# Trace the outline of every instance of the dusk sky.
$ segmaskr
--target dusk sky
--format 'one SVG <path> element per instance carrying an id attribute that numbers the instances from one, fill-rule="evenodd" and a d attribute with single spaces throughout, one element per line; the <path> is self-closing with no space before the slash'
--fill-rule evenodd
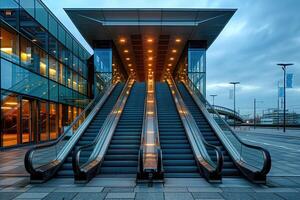
<path id="1" fill-rule="evenodd" d="M 207 51 L 207 98 L 211 101 L 210 94 L 217 94 L 215 104 L 233 108 L 233 100 L 229 98 L 229 90 L 233 87 L 227 83 L 231 81 L 240 81 L 241 83 L 237 88 L 237 108 L 243 114 L 253 114 L 253 100 L 255 97 L 259 101 L 257 105 L 259 113 L 268 108 L 277 108 L 277 82 L 283 79 L 283 71 L 275 64 L 279 62 L 293 62 L 295 65 L 289 68 L 288 73 L 294 73 L 294 84 L 292 89 L 287 89 L 287 107 L 300 113 L 300 11 L 300 1 L 296 0 L 196 0 L 153 0 L 149 1 L 133 0 L 64 0 L 57 1 L 51 0 L 44 0 L 44 2 L 51 10 L 78 39 L 86 47 L 92 52 L 91 48 L 89 47 L 66 14 L 63 8 L 176 8 L 237 8 L 238 10 L 214 43 Z"/>

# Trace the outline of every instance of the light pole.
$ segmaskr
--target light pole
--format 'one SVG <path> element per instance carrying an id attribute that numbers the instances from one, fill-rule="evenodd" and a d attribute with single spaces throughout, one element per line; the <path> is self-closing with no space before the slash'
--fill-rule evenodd
<path id="1" fill-rule="evenodd" d="M 284 74 L 284 106 L 283 119 L 284 117 L 283 122 L 283 132 L 287 131 L 286 130 L 286 67 L 288 66 L 295 65 L 291 63 L 280 63 L 276 65 L 280 66 L 283 70 Z"/>
<path id="2" fill-rule="evenodd" d="M 236 114 L 236 97 L 235 92 L 237 83 L 238 84 L 240 84 L 240 82 L 231 82 L 228 84 L 232 84 L 234 87 L 234 114 Z M 234 130 L 236 125 L 236 120 L 234 117 Z"/>
<path id="3" fill-rule="evenodd" d="M 211 94 L 213 95 L 209 95 L 211 96 L 213 100 L 213 104 L 212 105 L 214 109 L 214 100 L 216 96 L 219 96 L 215 94 Z"/>

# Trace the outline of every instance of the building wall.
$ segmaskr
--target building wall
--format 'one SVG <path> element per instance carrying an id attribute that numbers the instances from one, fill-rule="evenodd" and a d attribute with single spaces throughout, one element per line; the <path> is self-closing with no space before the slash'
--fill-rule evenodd
<path id="1" fill-rule="evenodd" d="M 36 143 L 56 139 L 66 126 L 71 123 L 89 101 L 87 93 L 88 81 L 88 75 L 87 60 L 90 55 L 66 29 L 41 1 L 37 0 L 23 0 L 19 1 L 9 0 L 0 0 L 0 68 L 1 104 L 1 124 L 0 147 L 8 147 L 32 143 Z"/>

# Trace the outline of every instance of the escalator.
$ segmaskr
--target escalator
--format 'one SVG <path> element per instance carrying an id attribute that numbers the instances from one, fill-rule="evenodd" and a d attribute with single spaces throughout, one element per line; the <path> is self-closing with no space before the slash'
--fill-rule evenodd
<path id="1" fill-rule="evenodd" d="M 106 118 L 111 111 L 119 96 L 125 84 L 119 83 L 114 89 L 103 105 L 101 109 L 96 115 L 88 126 L 87 128 L 74 147 L 75 148 L 91 143 L 95 139 L 99 132 Z M 73 177 L 72 158 L 73 151 L 71 151 L 68 155 L 65 161 L 61 167 L 57 172 L 56 176 L 59 177 Z M 91 153 L 92 149 L 88 151 L 84 152 L 84 155 L 82 155 L 82 160 L 86 161 Z"/>
<path id="2" fill-rule="evenodd" d="M 160 135 L 160 142 L 162 150 L 163 155 L 164 177 L 199 177 L 201 176 L 194 156 L 193 151 L 187 137 L 182 122 L 175 105 L 171 92 L 167 83 L 156 83 L 156 97 L 157 105 L 158 123 Z"/>
<path id="3" fill-rule="evenodd" d="M 194 118 L 196 122 L 198 127 L 202 134 L 205 140 L 210 144 L 220 147 L 221 150 L 223 155 L 224 159 L 222 174 L 223 177 L 235 177 L 240 176 L 240 173 L 238 169 L 235 165 L 233 161 L 219 139 L 211 126 L 201 111 L 198 107 L 189 93 L 186 89 L 182 82 L 178 84 L 178 89 L 180 92 L 185 104 Z M 208 152 L 212 158 L 214 157 L 213 152 L 209 150 L 208 151 Z"/>
<path id="4" fill-rule="evenodd" d="M 137 173 L 138 161 L 138 157 L 141 139 L 142 128 L 143 124 L 144 105 L 145 93 L 145 83 L 135 83 L 132 88 L 117 126 L 107 150 L 102 164 L 100 170 L 100 176 L 126 176 L 135 177 Z"/>

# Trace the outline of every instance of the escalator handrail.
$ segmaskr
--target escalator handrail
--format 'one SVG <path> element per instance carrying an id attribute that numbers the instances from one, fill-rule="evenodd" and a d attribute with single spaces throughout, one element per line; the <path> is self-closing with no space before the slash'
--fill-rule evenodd
<path id="1" fill-rule="evenodd" d="M 199 107 L 198 103 L 202 103 L 203 100 L 205 104 L 208 105 L 213 112 L 213 113 L 217 115 L 218 117 L 226 127 L 232 134 L 241 144 L 241 145 L 258 150 L 262 152 L 264 157 L 264 163 L 262 168 L 259 173 L 263 175 L 265 175 L 270 171 L 271 167 L 271 157 L 269 151 L 262 147 L 246 143 L 242 140 L 228 124 L 220 115 L 210 104 L 203 96 L 201 93 L 189 78 L 188 81 L 189 83 L 184 82 L 186 81 L 182 81 L 183 84 L 187 89 L 192 96 L 194 98 L 196 95 L 199 99 L 199 101 L 196 101 L 196 103 Z M 194 90 L 190 88 L 189 84 L 190 84 L 195 88 Z M 197 94 L 193 95 L 192 91 L 197 92 Z M 246 164 L 247 166 L 247 163 L 243 163 Z M 249 166 L 253 167 L 252 165 Z M 219 124 L 217 123 L 216 123 L 217 125 Z M 221 130 L 221 128 L 218 129 Z"/>
<path id="2" fill-rule="evenodd" d="M 41 144 L 38 144 L 34 146 L 26 152 L 24 160 L 25 169 L 32 175 L 38 173 L 38 168 L 34 168 L 33 163 L 33 158 L 34 152 L 38 150 L 43 149 L 54 146 L 63 140 L 71 130 L 74 125 L 76 125 L 81 118 L 87 111 L 87 110 L 91 108 L 91 106 L 101 99 L 102 97 L 107 96 L 109 95 L 105 93 L 108 93 L 112 91 L 116 84 L 110 85 L 112 84 L 108 84 L 103 91 L 103 92 L 98 94 L 85 108 L 73 121 L 69 126 L 56 140 L 49 142 Z M 72 136 L 72 137 L 76 135 L 77 135 L 76 131 Z M 56 160 L 51 160 L 50 163 L 54 161 Z M 84 126 L 84 123 L 80 124 Z M 56 155 L 57 159 L 58 155 Z M 93 108 L 96 109 L 96 108 L 97 107 Z"/>
<path id="3" fill-rule="evenodd" d="M 206 147 L 212 148 L 213 148 L 216 154 L 216 157 L 217 161 L 213 169 L 207 170 L 217 179 L 221 179 L 221 173 L 223 166 L 224 159 L 223 156 L 222 152 L 220 148 L 214 145 L 208 143 L 202 136 L 202 134 L 193 134 L 191 135 L 195 138 L 195 142 L 197 142 L 196 137 L 200 139 L 201 143 Z M 190 117 L 186 121 L 189 123 L 188 126 L 195 130 L 197 131 L 195 132 L 201 133 L 201 132 L 197 126 L 195 121 L 194 119 L 186 107 L 183 101 L 179 91 L 175 82 L 171 75 L 168 76 L 171 81 L 175 91 L 176 91 L 174 95 L 178 96 L 178 103 L 180 107 L 185 108 L 185 109 L 188 114 L 184 117 Z M 205 149 L 206 152 L 201 151 L 199 147 L 198 146 L 198 150 L 201 155 L 201 156 L 206 163 L 203 167 L 204 168 L 208 167 L 206 166 L 210 166 L 213 168 L 211 159 L 207 152 L 206 148 Z M 209 160 L 207 160 L 207 157 L 209 157 Z M 200 142 L 196 143 L 199 144 L 199 143 Z"/>
<path id="4" fill-rule="evenodd" d="M 158 160 L 161 159 L 161 155 L 157 155 L 161 153 L 161 149 L 159 137 L 158 121 L 157 114 L 157 107 L 155 93 L 155 82 L 153 79 L 153 91 L 154 99 L 153 97 L 154 112 L 153 117 L 154 115 L 155 142 L 155 146 L 157 157 L 157 165 L 156 169 L 152 169 L 156 172 L 163 172 L 163 169 L 162 162 Z M 146 96 L 144 102 L 143 126 L 140 143 L 141 162 L 145 163 L 144 162 L 145 158 L 144 153 L 146 152 L 144 151 L 145 145 L 144 143 L 146 134 L 147 132 L 147 124 L 148 122 L 146 120 L 147 112 L 148 90 L 148 84 L 146 84 Z M 144 164 L 142 164 L 142 170 L 140 166 L 137 167 L 139 172 L 140 170 L 144 172 Z M 140 165 L 140 162 L 138 162 L 139 164 Z"/>
<path id="5" fill-rule="evenodd" d="M 106 133 L 112 130 L 111 126 L 118 121 L 123 111 L 123 109 L 121 113 L 118 112 L 119 107 L 123 104 L 121 103 L 126 104 L 126 100 L 125 103 L 124 102 L 124 98 L 128 98 L 131 89 L 133 85 L 133 82 L 129 88 L 131 77 L 129 77 L 120 95 L 119 96 L 117 101 L 110 113 L 107 117 L 93 142 L 90 143 L 86 145 L 78 147 L 74 150 L 72 157 L 72 166 L 74 173 L 74 177 L 76 181 L 87 181 L 91 178 L 90 173 L 91 172 L 88 172 L 94 169 L 101 164 L 102 160 L 97 159 L 98 156 L 96 150 L 97 152 L 97 146 L 100 140 L 104 137 L 105 133 Z M 87 149 L 92 147 L 95 146 L 87 162 L 81 165 L 80 164 L 80 155 L 83 150 Z M 100 153 L 102 149 L 102 145 L 101 147 L 99 147 L 98 152 Z M 84 171 L 84 167 L 89 169 L 89 171 Z M 80 180 L 83 178 L 84 176 L 84 180 Z"/>

